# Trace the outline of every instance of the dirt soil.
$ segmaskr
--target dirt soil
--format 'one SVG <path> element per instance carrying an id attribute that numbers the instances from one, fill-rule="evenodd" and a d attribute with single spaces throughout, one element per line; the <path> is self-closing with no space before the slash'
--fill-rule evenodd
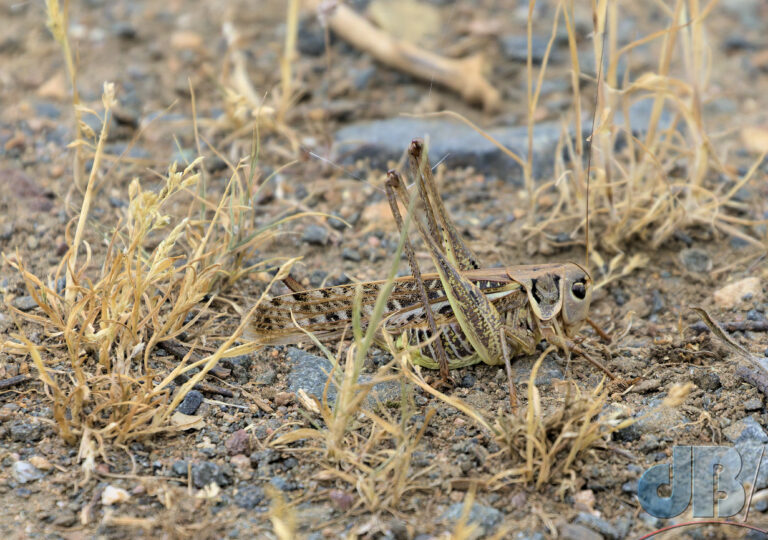
<path id="1" fill-rule="evenodd" d="M 421 426 L 429 409 L 436 409 L 410 463 L 414 489 L 376 509 L 362 499 L 365 486 L 343 480 L 348 465 L 331 466 L 307 441 L 275 448 L 271 442 L 292 428 L 317 426 L 318 419 L 289 390 L 301 367 L 290 347 L 270 347 L 223 365 L 230 375 L 207 381 L 228 388 L 230 395 L 203 392 L 187 411 L 204 417 L 203 428 L 105 448 L 90 476 L 83 473 L 77 447 L 68 446 L 56 432 L 50 397 L 29 358 L 0 349 L 0 379 L 29 374 L 29 378 L 0 392 L 0 536 L 6 538 L 277 537 L 269 508 L 280 497 L 291 503 L 298 538 L 431 538 L 453 532 L 474 478 L 487 478 L 515 464 L 499 456 L 500 444 L 465 415 L 422 390 L 411 390 L 417 410 L 407 426 Z M 753 328 L 732 333 L 735 340 L 758 357 L 768 356 L 765 249 L 704 227 L 682 229 L 656 250 L 641 236 L 624 241 L 626 256 L 647 255 L 648 264 L 596 291 L 590 317 L 615 336 L 607 366 L 632 387 L 610 386 L 607 407 L 622 411 L 622 419 L 652 413 L 630 428 L 619 430 L 581 454 L 568 474 L 541 485 L 518 483 L 479 484 L 470 516 L 477 538 L 498 533 L 507 538 L 637 538 L 663 526 L 691 519 L 690 510 L 673 520 L 656 519 L 641 508 L 637 495 L 638 478 L 652 465 L 671 462 L 675 445 L 762 445 L 768 442 L 768 411 L 759 381 L 739 374 L 741 358 L 708 333 L 691 327 L 699 320 L 688 306 L 703 306 L 719 321 Z M 525 68 L 501 42 L 524 38 L 527 3 L 501 0 L 467 2 L 429 1 L 443 21 L 426 43 L 448 56 L 483 51 L 490 66 L 489 79 L 502 95 L 501 111 L 489 115 L 447 90 L 389 69 L 334 37 L 327 52 L 323 30 L 312 13 L 302 15 L 298 57 L 292 64 L 301 91 L 285 119 L 293 138 L 265 132 L 260 145 L 260 165 L 265 176 L 294 158 L 300 162 L 280 172 L 255 203 L 257 223 L 268 223 L 283 211 L 311 210 L 344 217 L 351 227 L 321 216 L 292 222 L 257 257 L 303 256 L 294 276 L 307 287 L 384 278 L 398 239 L 381 188 L 384 171 L 362 162 L 341 164 L 332 151 L 335 132 L 356 122 L 452 109 L 486 128 L 525 124 Z M 196 155 L 190 90 L 193 86 L 201 133 L 223 156 L 207 154 L 211 200 L 221 193 L 229 175 L 224 160 L 237 160 L 249 153 L 253 132 L 226 122 L 227 94 L 221 83 L 227 47 L 221 28 L 228 22 L 238 30 L 253 87 L 266 96 L 278 94 L 286 15 L 284 0 L 211 2 L 73 1 L 69 32 L 76 49 L 81 99 L 98 111 L 103 81 L 116 82 L 119 102 L 107 151 L 125 159 L 107 164 L 109 183 L 96 200 L 86 237 L 97 267 L 112 227 L 124 213 L 130 181 L 136 176 L 149 189 L 160 185 L 156 172 Z M 47 30 L 41 2 L 6 2 L 0 9 L 3 26 L 0 45 L 0 252 L 17 254 L 38 277 L 51 273 L 67 250 L 67 225 L 80 207 L 82 195 L 72 188 L 73 111 L 61 51 Z M 762 2 L 723 1 L 707 21 L 712 70 L 702 118 L 729 167 L 745 171 L 758 157 L 743 127 L 764 126 L 753 138 L 768 134 L 768 44 L 764 32 L 768 11 Z M 488 266 L 584 260 L 583 243 L 531 255 L 523 248 L 523 192 L 519 179 L 479 173 L 474 166 L 451 168 L 449 159 L 439 175 L 441 194 L 467 241 Z M 549 355 L 537 382 L 545 416 L 562 407 L 571 379 L 587 394 L 598 385 L 603 375 L 582 359 Z M 449 392 L 492 417 L 509 406 L 503 369 L 479 364 L 453 373 L 457 386 Z M 22 322 L 7 305 L 35 314 L 21 278 L 5 263 L 0 271 L 0 344 L 17 332 L 42 345 L 53 339 L 42 326 Z M 537 122 L 558 121 L 570 104 L 568 48 L 560 44 L 547 76 L 552 82 L 535 113 Z M 667 17 L 649 3 L 623 2 L 620 23 L 629 40 L 662 30 Z M 740 194 L 740 216 L 761 219 L 768 214 L 765 162 Z M 269 276 L 253 273 L 222 295 L 246 307 L 260 295 Z M 703 525 L 670 533 L 685 538 L 768 537 L 745 529 Z M 647 45 L 632 52 L 626 60 L 630 78 L 656 66 L 656 48 Z M 554 11 L 553 2 L 538 2 L 534 36 L 547 40 Z M 693 383 L 685 403 L 674 409 L 656 408 L 675 384 Z M 746 522 L 768 529 L 768 499 L 757 495 Z M 523 405 L 533 357 L 513 364 Z M 584 2 L 577 23 L 588 55 L 592 15 Z M 748 295 L 736 290 L 724 301 L 716 294 L 724 285 L 755 278 Z M 103 498 L 117 488 L 125 489 L 128 500 L 108 506 Z M 595 87 L 588 79 L 583 85 L 585 109 L 590 111 Z M 222 303 L 232 331 L 240 320 L 233 307 Z M 158 365 L 170 366 L 175 358 L 158 349 Z M 370 372 L 387 359 L 381 351 L 370 358 Z M 738 230 L 764 239 L 765 228 Z M 763 466 L 756 494 L 768 488 Z M 600 342 L 590 328 L 582 333 L 593 343 Z M 421 250 L 418 258 L 428 269 L 429 257 Z M 360 12 L 369 2 L 348 2 Z"/>

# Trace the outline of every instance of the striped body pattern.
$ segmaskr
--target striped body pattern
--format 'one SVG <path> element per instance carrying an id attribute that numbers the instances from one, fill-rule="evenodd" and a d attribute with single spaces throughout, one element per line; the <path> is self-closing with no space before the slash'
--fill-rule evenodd
<path id="1" fill-rule="evenodd" d="M 586 270 L 575 263 L 563 263 L 484 268 L 463 241 L 440 198 L 422 140 L 415 139 L 409 147 L 409 164 L 418 192 L 425 220 L 414 217 L 412 223 L 425 245 L 436 271 L 430 274 L 422 274 L 407 236 L 403 245 L 412 276 L 395 279 L 377 336 L 378 343 L 384 342 L 382 331 L 396 336 L 400 347 L 416 346 L 420 349 L 413 359 L 416 364 L 431 368 L 439 368 L 444 381 L 448 380 L 449 369 L 481 362 L 491 365 L 505 364 L 512 394 L 511 357 L 533 353 L 538 342 L 543 339 L 563 350 L 578 350 L 572 339 L 587 319 L 593 282 Z M 320 341 L 339 340 L 352 333 L 353 310 L 359 294 L 361 326 L 365 329 L 370 323 L 378 296 L 386 282 L 380 281 L 307 290 L 292 278 L 283 282 L 294 292 L 272 298 L 258 307 L 246 335 L 262 344 L 284 344 L 313 341 L 310 334 Z M 394 220 L 402 232 L 404 223 L 399 207 L 414 208 L 408 187 L 399 173 L 389 170 L 385 187 Z"/>
<path id="2" fill-rule="evenodd" d="M 329 341 L 351 335 L 352 313 L 357 286 L 353 284 L 301 291 L 278 296 L 265 301 L 254 314 L 249 331 L 250 337 L 264 344 L 285 344 L 311 341 L 305 330 L 321 341 Z M 398 337 L 404 333 L 409 344 L 426 343 L 419 364 L 432 368 L 436 367 L 433 341 L 414 278 L 409 277 L 396 280 L 386 305 L 382 329 Z M 438 274 L 425 274 L 423 279 L 430 305 L 434 314 L 441 340 L 452 368 L 477 363 L 476 352 L 456 319 Z M 534 331 L 524 309 L 528 299 L 520 285 L 510 280 L 477 279 L 473 281 L 502 315 L 506 315 L 510 322 L 517 317 L 519 327 L 532 336 Z M 365 329 L 384 281 L 361 283 L 361 326 Z"/>

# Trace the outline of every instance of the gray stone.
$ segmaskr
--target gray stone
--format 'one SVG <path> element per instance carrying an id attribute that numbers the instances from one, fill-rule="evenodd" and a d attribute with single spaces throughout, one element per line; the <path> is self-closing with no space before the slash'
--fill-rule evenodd
<path id="1" fill-rule="evenodd" d="M 708 254 L 703 250 L 696 248 L 689 248 L 681 251 L 679 255 L 681 261 L 686 269 L 691 272 L 698 273 L 706 273 L 712 269 L 712 261 Z"/>
<path id="2" fill-rule="evenodd" d="M 763 30 L 763 20 L 758 13 L 758 8 L 763 4 L 764 0 L 722 0 L 719 6 L 727 15 L 731 15 L 736 18 L 741 25 L 756 30 Z"/>
<path id="3" fill-rule="evenodd" d="M 57 119 L 61 116 L 61 111 L 60 107 L 56 104 L 48 102 L 42 101 L 34 103 L 35 112 L 39 115 L 45 117 L 49 119 Z"/>
<path id="4" fill-rule="evenodd" d="M 733 446 L 741 457 L 741 470 L 738 475 L 737 478 L 743 485 L 747 483 L 752 484 L 753 482 L 757 489 L 763 489 L 768 487 L 768 464 L 764 456 L 768 455 L 768 445 L 753 440 L 737 443 Z M 759 465 L 759 471 L 755 470 Z"/>
<path id="5" fill-rule="evenodd" d="M 513 536 L 513 540 L 545 540 L 545 535 L 540 532 L 525 532 L 519 531 Z"/>
<path id="6" fill-rule="evenodd" d="M 361 262 L 361 256 L 358 250 L 351 248 L 344 248 L 342 251 L 342 259 L 351 261 L 356 262 Z"/>
<path id="7" fill-rule="evenodd" d="M 527 63 L 527 48 L 528 40 L 526 35 L 507 35 L 500 37 L 501 49 L 505 59 L 517 62 Z M 548 42 L 548 38 L 541 36 L 532 36 L 531 42 L 532 60 L 533 64 L 541 64 L 544 58 Z M 555 49 L 554 45 L 550 57 L 551 59 Z"/>
<path id="8" fill-rule="evenodd" d="M 479 534 L 482 536 L 491 534 L 496 527 L 502 520 L 503 516 L 501 512 L 495 508 L 483 505 L 479 503 L 474 503 L 469 511 L 468 524 L 477 524 Z M 438 519 L 439 522 L 449 523 L 452 525 L 459 521 L 464 511 L 464 503 L 454 503 Z"/>
<path id="9" fill-rule="evenodd" d="M 281 491 L 293 491 L 299 489 L 300 486 L 295 482 L 288 480 L 284 477 L 280 476 L 275 476 L 270 479 L 270 484 Z"/>
<path id="10" fill-rule="evenodd" d="M 518 184 L 522 184 L 522 169 L 515 161 L 482 135 L 460 121 L 444 118 L 419 118 L 398 117 L 389 119 L 359 122 L 340 129 L 335 133 L 334 159 L 344 164 L 349 164 L 361 159 L 369 159 L 372 167 L 385 170 L 403 155 L 410 141 L 416 137 L 428 138 L 429 151 L 433 162 L 444 159 L 445 165 L 450 168 L 471 166 L 482 173 L 496 176 Z M 549 177 L 553 171 L 554 157 L 562 131 L 561 122 L 542 122 L 534 126 L 532 175 L 538 179 Z M 490 128 L 486 131 L 503 145 L 522 157 L 527 155 L 528 142 L 527 127 L 523 126 Z M 648 99 L 637 103 L 629 109 L 633 133 L 640 134 L 646 125 L 652 104 Z M 587 137 L 591 130 L 591 119 L 583 119 L 581 137 Z M 665 129 L 670 124 L 670 114 L 663 114 L 658 129 Z M 618 113 L 615 121 L 619 125 L 624 124 Z"/>
<path id="11" fill-rule="evenodd" d="M 290 370 L 287 379 L 289 391 L 296 394 L 301 390 L 322 400 L 322 398 L 328 376 L 332 370 L 332 365 L 327 359 L 311 354 L 299 349 L 291 347 L 287 352 Z M 382 402 L 393 401 L 399 399 L 400 385 L 394 382 L 390 382 L 377 384 L 369 395 L 368 402 L 371 406 L 376 403 L 376 398 Z M 337 394 L 336 386 L 332 381 L 328 388 L 327 395 L 329 402 L 334 402 Z M 371 376 L 366 374 L 360 374 L 359 383 L 365 383 L 371 381 Z"/>
<path id="12" fill-rule="evenodd" d="M 559 534 L 558 538 L 561 540 L 602 540 L 604 536 L 584 526 L 573 523 L 562 525 L 559 530 Z"/>
<path id="13" fill-rule="evenodd" d="M 744 407 L 746 411 L 756 411 L 762 409 L 763 404 L 761 399 L 758 397 L 753 397 L 744 402 Z"/>
<path id="14" fill-rule="evenodd" d="M 174 462 L 171 468 L 171 472 L 178 477 L 186 477 L 188 473 L 188 462 L 184 460 L 179 460 Z"/>
<path id="15" fill-rule="evenodd" d="M 193 415 L 197 410 L 204 399 L 202 393 L 196 390 L 190 390 L 184 398 L 177 408 L 177 411 L 187 415 Z"/>
<path id="16" fill-rule="evenodd" d="M 253 485 L 245 485 L 241 484 L 238 488 L 237 492 L 233 495 L 234 502 L 239 507 L 250 510 L 253 509 L 263 501 L 265 500 L 265 495 L 263 490 L 261 487 Z"/>
<path id="17" fill-rule="evenodd" d="M 606 520 L 586 512 L 580 512 L 574 521 L 574 523 L 585 526 L 599 533 L 604 537 L 610 540 L 617 540 L 622 537 L 618 530 L 611 523 Z"/>
<path id="18" fill-rule="evenodd" d="M 37 303 L 32 296 L 27 295 L 15 298 L 11 301 L 12 306 L 21 311 L 25 312 L 30 311 L 34 309 L 38 306 Z"/>
<path id="19" fill-rule="evenodd" d="M 328 243 L 329 237 L 329 233 L 326 228 L 318 225 L 310 225 L 305 228 L 302 237 L 302 241 L 311 245 L 324 246 Z"/>
<path id="20" fill-rule="evenodd" d="M 35 442 L 41 439 L 43 435 L 44 425 L 34 422 L 28 422 L 20 421 L 12 424 L 10 430 L 12 440 L 18 442 Z"/>
<path id="21" fill-rule="evenodd" d="M 18 483 L 23 484 L 36 481 L 43 477 L 43 473 L 30 463 L 23 461 L 16 461 L 12 467 L 12 473 L 13 477 Z"/>
<path id="22" fill-rule="evenodd" d="M 121 39 L 128 40 L 135 40 L 137 36 L 137 32 L 135 27 L 131 23 L 127 21 L 118 21 L 113 24 L 111 28 L 111 32 L 117 37 Z"/>
<path id="23" fill-rule="evenodd" d="M 676 426 L 676 430 L 690 430 L 689 424 L 691 424 L 690 419 L 678 409 L 660 406 L 663 398 L 654 398 L 648 402 L 643 411 L 651 411 L 644 415 L 640 415 L 636 423 L 626 429 L 633 428 L 638 434 L 649 433 L 667 433 L 671 426 Z"/>
<path id="24" fill-rule="evenodd" d="M 211 462 L 193 463 L 191 469 L 191 474 L 193 485 L 199 489 L 215 482 L 218 486 L 223 487 L 229 485 L 230 481 L 223 467 Z"/>
<path id="25" fill-rule="evenodd" d="M 750 415 L 733 423 L 723 430 L 724 435 L 733 443 L 755 442 L 764 444 L 768 442 L 768 436 L 761 425 Z"/>
<path id="26" fill-rule="evenodd" d="M 268 386 L 274 384 L 277 379 L 277 375 L 274 369 L 269 368 L 257 378 L 257 382 Z"/>
<path id="27" fill-rule="evenodd" d="M 317 17 L 307 17 L 300 21 L 298 31 L 297 47 L 300 53 L 309 56 L 317 57 L 324 55 L 326 46 L 325 31 L 317 22 Z M 334 35 L 330 32 L 329 37 Z M 331 39 L 329 45 L 333 43 Z"/>

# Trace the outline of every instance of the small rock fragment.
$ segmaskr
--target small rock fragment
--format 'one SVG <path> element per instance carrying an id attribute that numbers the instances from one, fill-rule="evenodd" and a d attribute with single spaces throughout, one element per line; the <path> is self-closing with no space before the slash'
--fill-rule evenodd
<path id="1" fill-rule="evenodd" d="M 45 471 L 49 470 L 53 467 L 51 463 L 45 458 L 41 456 L 31 456 L 28 461 L 31 464 L 38 469 Z"/>
<path id="2" fill-rule="evenodd" d="M 235 504 L 240 508 L 249 509 L 249 510 L 254 508 L 266 498 L 263 490 L 261 487 L 253 485 L 246 485 L 240 484 L 237 491 L 233 496 Z"/>
<path id="3" fill-rule="evenodd" d="M 11 304 L 17 309 L 24 312 L 31 311 L 37 307 L 37 303 L 32 296 L 23 296 L 14 298 Z"/>
<path id="4" fill-rule="evenodd" d="M 348 493 L 344 491 L 336 489 L 332 489 L 329 494 L 329 498 L 334 505 L 341 511 L 346 511 L 351 508 L 354 503 L 354 497 Z"/>
<path id="5" fill-rule="evenodd" d="M 477 503 L 474 503 L 470 509 L 468 523 L 472 523 L 477 525 L 479 530 L 480 536 L 486 535 L 490 535 L 495 528 L 501 521 L 503 517 L 502 513 L 497 509 Z M 464 503 L 454 503 L 440 516 L 439 521 L 454 524 L 460 519 L 464 511 Z"/>
<path id="6" fill-rule="evenodd" d="M 172 48 L 178 50 L 202 50 L 204 41 L 203 36 L 191 30 L 181 30 L 173 33 L 170 38 L 170 43 Z"/>
<path id="7" fill-rule="evenodd" d="M 646 379 L 633 386 L 632 391 L 639 393 L 646 393 L 654 391 L 659 389 L 661 385 L 661 381 L 657 379 Z"/>
<path id="8" fill-rule="evenodd" d="M 329 233 L 326 228 L 318 225 L 310 225 L 306 227 L 302 236 L 302 241 L 311 245 L 324 246 L 328 243 Z"/>
<path id="9" fill-rule="evenodd" d="M 688 271 L 696 273 L 705 273 L 710 271 L 713 265 L 710 257 L 705 251 L 697 248 L 689 248 L 681 251 L 679 257 L 683 265 Z"/>
<path id="10" fill-rule="evenodd" d="M 720 379 L 717 373 L 701 370 L 697 370 L 693 377 L 693 381 L 700 389 L 707 391 L 713 391 L 718 389 L 721 385 Z"/>
<path id="11" fill-rule="evenodd" d="M 44 425 L 32 422 L 19 421 L 12 424 L 10 430 L 12 440 L 19 442 L 32 442 L 40 440 L 42 438 Z"/>
<path id="12" fill-rule="evenodd" d="M 43 473 L 30 463 L 25 461 L 17 461 L 13 464 L 12 471 L 13 478 L 20 484 L 24 484 L 38 480 L 43 477 Z"/>
<path id="13" fill-rule="evenodd" d="M 240 473 L 246 472 L 251 470 L 251 465 L 249 457 L 242 454 L 235 454 L 230 459 L 230 464 L 237 469 Z"/>
<path id="14" fill-rule="evenodd" d="M 559 534 L 558 538 L 562 540 L 603 540 L 604 537 L 600 534 L 582 525 L 571 523 L 562 526 L 559 530 Z"/>
<path id="15" fill-rule="evenodd" d="M 715 303 L 720 307 L 726 309 L 730 309 L 736 306 L 743 301 L 758 297 L 762 294 L 762 287 L 759 278 L 755 277 L 749 277 L 727 285 L 715 291 L 714 296 Z"/>
<path id="16" fill-rule="evenodd" d="M 219 487 L 225 487 L 231 483 L 223 468 L 212 462 L 196 463 L 191 465 L 191 473 L 193 485 L 197 488 L 200 489 L 212 483 L 216 483 Z"/>
<path id="17" fill-rule="evenodd" d="M 761 399 L 757 397 L 753 397 L 744 402 L 744 409 L 747 411 L 754 411 L 762 409 L 763 404 Z"/>
<path id="18" fill-rule="evenodd" d="M 243 429 L 240 430 L 236 431 L 229 436 L 225 443 L 228 453 L 232 456 L 236 454 L 250 454 L 250 435 Z"/>
<path id="19" fill-rule="evenodd" d="M 763 428 L 752 416 L 748 416 L 733 423 L 723 430 L 724 435 L 733 443 L 739 443 L 751 441 L 762 443 L 768 443 L 768 435 Z"/>
<path id="20" fill-rule="evenodd" d="M 520 34 L 512 34 L 500 37 L 500 43 L 504 57 L 508 60 L 523 63 L 527 62 L 528 39 L 526 35 Z M 548 39 L 541 36 L 532 36 L 531 42 L 532 62 L 535 64 L 541 64 L 544 58 L 548 44 Z"/>
<path id="21" fill-rule="evenodd" d="M 110 506 L 128 501 L 130 498 L 130 494 L 124 489 L 115 487 L 111 485 L 109 485 L 103 490 L 101 500 L 103 506 Z"/>
<path id="22" fill-rule="evenodd" d="M 611 540 L 617 540 L 622 537 L 617 529 L 609 522 L 590 513 L 584 512 L 580 512 L 574 521 L 574 524 L 583 525 L 601 534 L 605 538 Z"/>
<path id="23" fill-rule="evenodd" d="M 193 415 L 197 410 L 204 399 L 202 393 L 196 390 L 190 390 L 184 398 L 177 408 L 177 411 L 187 415 Z"/>

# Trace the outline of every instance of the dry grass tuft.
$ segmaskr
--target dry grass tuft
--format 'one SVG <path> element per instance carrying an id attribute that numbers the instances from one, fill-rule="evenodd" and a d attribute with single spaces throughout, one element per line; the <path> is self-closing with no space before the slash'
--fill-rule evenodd
<path id="1" fill-rule="evenodd" d="M 744 228 L 761 223 L 738 215 L 749 208 L 733 199 L 738 190 L 752 180 L 763 156 L 741 177 L 724 162 L 726 156 L 717 152 L 717 146 L 709 134 L 702 113 L 702 106 L 710 96 L 708 85 L 711 58 L 705 24 L 717 2 L 710 2 L 702 9 L 700 2 L 677 0 L 670 6 L 659 4 L 668 22 L 665 28 L 619 48 L 618 23 L 620 19 L 620 3 L 601 0 L 595 4 L 593 43 L 598 92 L 594 131 L 591 137 L 592 165 L 591 189 L 587 189 L 585 162 L 589 149 L 578 136 L 574 145 L 568 140 L 563 141 L 572 165 L 566 166 L 561 158 L 557 160 L 555 178 L 560 179 L 530 191 L 532 204 L 527 238 L 546 238 L 575 224 L 571 230 L 573 238 L 584 227 L 587 208 L 591 209 L 589 217 L 597 226 L 595 236 L 598 244 L 608 251 L 617 252 L 631 239 L 638 237 L 648 240 L 655 249 L 680 229 L 697 226 L 744 239 L 762 250 L 766 247 Z M 583 72 L 578 59 L 574 25 L 574 3 L 564 3 L 561 10 L 568 35 L 573 69 L 573 118 L 577 127 L 584 119 L 578 81 L 593 78 Z M 658 48 L 658 63 L 655 70 L 620 79 L 618 66 L 635 48 L 645 45 Z M 645 100 L 651 101 L 651 111 L 644 126 L 630 125 L 630 106 Z M 532 216 L 541 215 L 537 202 L 540 196 L 553 189 L 557 191 L 558 199 L 548 216 L 536 224 Z M 531 116 L 537 103 L 536 94 L 528 101 Z M 538 77 L 541 82 L 546 67 L 545 62 Z M 644 134 L 636 137 L 637 129 Z"/>
<path id="2" fill-rule="evenodd" d="M 519 482 L 534 485 L 538 488 L 548 483 L 567 480 L 570 476 L 574 462 L 590 448 L 603 441 L 614 431 L 630 425 L 634 420 L 618 422 L 616 414 L 602 414 L 606 406 L 608 394 L 601 383 L 589 393 L 584 393 L 574 384 L 570 384 L 565 398 L 551 414 L 544 416 L 539 392 L 534 383 L 540 365 L 551 349 L 540 355 L 531 373 L 528 385 L 528 403 L 526 411 L 521 415 L 499 415 L 495 427 L 496 438 L 513 463 L 521 463 L 495 475 L 490 483 L 505 482 Z"/>
<path id="3" fill-rule="evenodd" d="M 272 226 L 254 229 L 250 200 L 259 179 L 253 163 L 236 166 L 218 203 L 194 196 L 202 177 L 200 157 L 181 171 L 174 163 L 169 169 L 158 192 L 143 189 L 138 179 L 130 183 L 128 208 L 108 239 L 102 264 L 92 269 L 92 248 L 85 239 L 108 123 L 106 119 L 94 149 L 93 165 L 74 236 L 67 230 L 68 251 L 53 274 L 42 280 L 27 269 L 19 254 L 4 259 L 21 274 L 27 289 L 42 311 L 42 315 L 13 311 L 19 318 L 46 328 L 49 340 L 43 348 L 32 344 L 22 336 L 4 344 L 12 352 L 30 354 L 54 406 L 54 415 L 62 437 L 72 445 L 86 432 L 101 444 L 108 439 L 118 444 L 164 431 L 183 428 L 172 424 L 171 413 L 185 395 L 223 357 L 246 353 L 250 348 L 235 345 L 250 315 L 244 312 L 240 326 L 225 339 L 212 354 L 191 364 L 188 357 L 168 373 L 154 370 L 151 357 L 158 345 L 187 333 L 208 334 L 220 320 L 210 309 L 221 291 L 246 274 L 271 267 L 277 261 L 263 261 L 249 267 L 244 263 L 257 247 L 273 238 Z M 196 368 L 200 370 L 171 397 L 170 385 L 176 377 Z M 167 207 L 183 205 L 186 199 L 187 217 L 174 224 Z M 115 97 L 113 86 L 106 83 L 103 99 L 105 120 Z M 274 280 L 286 275 L 293 261 L 288 261 Z M 79 263 L 77 253 L 84 251 L 85 260 Z M 88 147 L 87 141 L 78 141 L 78 146 Z M 66 278 L 64 290 L 56 287 Z"/>

